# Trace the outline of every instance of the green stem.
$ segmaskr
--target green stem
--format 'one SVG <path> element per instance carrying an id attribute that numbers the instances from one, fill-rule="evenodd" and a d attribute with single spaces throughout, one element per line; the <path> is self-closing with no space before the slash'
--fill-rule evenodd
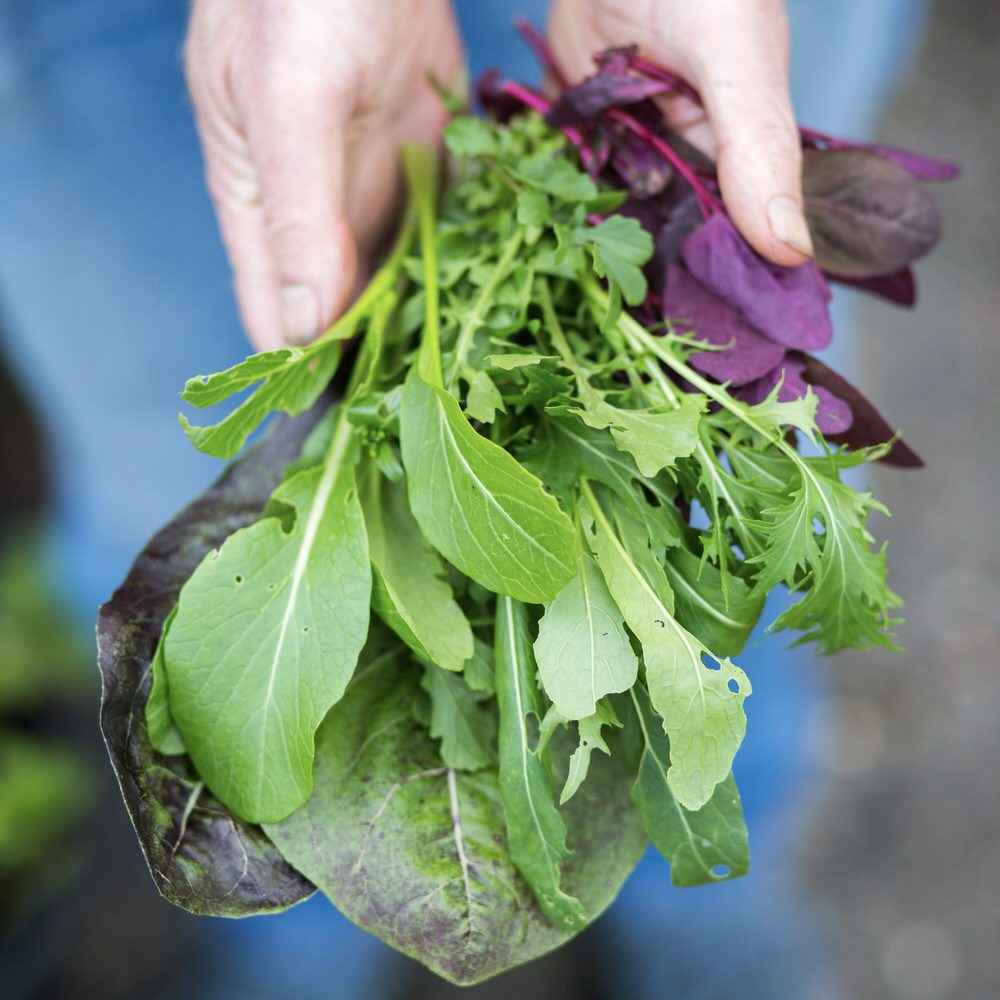
<path id="1" fill-rule="evenodd" d="M 446 384 L 451 388 L 464 364 L 465 356 L 474 335 L 481 325 L 485 312 L 497 289 L 510 272 L 523 238 L 522 231 L 518 228 L 497 263 L 487 282 L 482 288 L 477 299 L 462 325 L 455 346 Z"/>

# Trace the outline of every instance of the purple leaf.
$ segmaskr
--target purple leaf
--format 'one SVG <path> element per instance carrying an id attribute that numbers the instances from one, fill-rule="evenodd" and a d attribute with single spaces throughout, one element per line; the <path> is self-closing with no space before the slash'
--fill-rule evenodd
<path id="1" fill-rule="evenodd" d="M 800 130 L 804 145 L 813 148 L 865 150 L 894 162 L 916 178 L 928 181 L 949 181 L 960 175 L 960 167 L 957 163 L 896 147 L 880 144 L 865 143 L 842 139 L 802 126 Z"/>
<path id="2" fill-rule="evenodd" d="M 735 386 L 741 386 L 760 378 L 777 367 L 785 356 L 785 348 L 764 337 L 744 322 L 737 311 L 707 290 L 678 263 L 668 266 L 664 299 L 664 315 L 705 342 L 721 346 L 730 345 L 726 350 L 699 352 L 691 355 L 690 362 L 694 368 L 720 382 L 728 382 Z"/>
<path id="3" fill-rule="evenodd" d="M 682 247 L 683 259 L 690 272 L 718 296 L 740 311 L 746 321 L 773 340 L 792 348 L 818 350 L 829 345 L 833 333 L 828 308 L 830 293 L 822 274 L 812 261 L 793 268 L 780 267 L 764 260 L 746 243 L 726 216 L 718 211 L 687 238 Z"/>
<path id="4" fill-rule="evenodd" d="M 673 171 L 669 163 L 658 153 L 631 133 L 625 133 L 616 138 L 611 156 L 611 162 L 615 170 L 624 182 L 633 198 L 647 199 L 661 193 L 673 179 Z"/>
<path id="5" fill-rule="evenodd" d="M 803 165 L 803 189 L 806 213 L 815 247 L 815 258 L 819 266 L 836 274 L 859 278 L 878 276 L 898 271 L 928 252 L 940 238 L 940 223 L 936 204 L 928 192 L 909 174 L 895 163 L 868 151 L 842 150 L 805 150 Z"/>
<path id="6" fill-rule="evenodd" d="M 854 418 L 848 430 L 827 434 L 830 441 L 857 449 L 880 444 L 893 438 L 894 430 L 872 403 L 854 386 L 844 378 L 814 357 L 796 352 L 794 356 L 795 362 L 802 365 L 802 378 L 819 392 L 826 389 L 848 403 Z M 925 462 L 903 441 L 897 438 L 889 452 L 881 461 L 894 466 L 914 468 L 923 466 Z"/>
<path id="7" fill-rule="evenodd" d="M 914 273 L 911 268 L 905 268 L 893 273 L 867 278 L 854 278 L 827 272 L 826 277 L 831 280 L 875 295 L 902 306 L 911 307 L 915 305 L 917 298 L 917 287 Z"/>
<path id="8" fill-rule="evenodd" d="M 820 431 L 832 440 L 832 436 L 846 433 L 852 424 L 852 409 L 850 405 L 823 385 L 806 382 L 803 376 L 806 366 L 801 355 L 787 358 L 779 368 L 753 383 L 744 387 L 739 394 L 742 399 L 751 405 L 756 405 L 766 399 L 783 375 L 783 380 L 778 393 L 778 401 L 785 402 L 804 397 L 811 386 L 818 399 L 816 422 Z"/>
<path id="9" fill-rule="evenodd" d="M 485 111 L 497 122 L 505 123 L 511 118 L 525 110 L 524 104 L 508 93 L 504 88 L 504 78 L 498 69 L 491 69 L 484 72 L 477 81 L 476 90 L 477 99 Z"/>
<path id="10" fill-rule="evenodd" d="M 658 265 L 665 274 L 668 265 L 679 259 L 684 241 L 703 221 L 697 199 L 690 189 L 686 189 L 673 205 L 666 220 L 655 233 L 656 247 L 655 254 Z"/>

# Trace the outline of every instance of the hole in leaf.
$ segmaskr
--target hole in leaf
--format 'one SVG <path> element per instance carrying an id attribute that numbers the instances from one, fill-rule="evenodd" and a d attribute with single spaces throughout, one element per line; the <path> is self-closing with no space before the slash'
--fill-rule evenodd
<path id="1" fill-rule="evenodd" d="M 540 732 L 540 724 L 538 719 L 534 712 L 530 712 L 525 715 L 526 735 L 529 752 L 533 753 L 537 750 Z"/>
<path id="2" fill-rule="evenodd" d="M 731 870 L 728 865 L 721 864 L 717 864 L 711 867 L 711 873 L 713 877 L 721 879 L 729 876 Z"/>
<path id="3" fill-rule="evenodd" d="M 728 688 L 732 693 L 737 694 L 740 692 L 740 687 L 738 681 L 734 678 L 730 678 L 728 682 Z"/>
<path id="4" fill-rule="evenodd" d="M 713 658 L 709 653 L 702 653 L 701 657 L 703 665 L 710 670 L 719 670 L 720 666 L 719 662 Z"/>

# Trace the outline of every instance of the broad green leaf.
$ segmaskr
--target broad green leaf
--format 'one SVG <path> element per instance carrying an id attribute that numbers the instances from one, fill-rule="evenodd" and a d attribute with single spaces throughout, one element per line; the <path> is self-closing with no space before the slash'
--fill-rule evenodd
<path id="1" fill-rule="evenodd" d="M 560 796 L 560 805 L 564 805 L 575 795 L 586 778 L 589 771 L 592 751 L 597 749 L 610 756 L 611 752 L 602 735 L 602 730 L 605 725 L 622 726 L 609 702 L 598 702 L 597 713 L 578 722 L 578 745 L 570 758 L 567 778 Z"/>
<path id="2" fill-rule="evenodd" d="M 466 683 L 462 676 L 429 665 L 425 670 L 422 686 L 431 698 L 430 735 L 440 741 L 440 755 L 446 766 L 465 771 L 476 771 L 495 762 L 496 721 L 493 711 L 482 704 L 482 696 L 475 693 Z"/>
<path id="3" fill-rule="evenodd" d="M 606 219 L 596 226 L 580 227 L 572 234 L 577 243 L 590 249 L 594 257 L 595 269 L 600 276 L 607 277 L 618 286 L 627 303 L 633 306 L 641 304 L 646 297 L 647 283 L 642 267 L 653 254 L 653 239 L 636 219 L 615 215 Z"/>
<path id="4" fill-rule="evenodd" d="M 496 411 L 505 412 L 506 408 L 501 394 L 487 373 L 483 371 L 478 371 L 471 377 L 466 403 L 466 411 L 472 419 L 485 423 L 492 423 L 496 416 Z"/>
<path id="5" fill-rule="evenodd" d="M 192 760 L 212 792 L 242 818 L 254 821 L 283 819 L 312 792 L 313 734 L 329 709 L 343 694 L 368 631 L 371 578 L 367 538 L 350 461 L 332 454 L 326 464 L 302 472 L 278 486 L 264 519 L 231 535 L 219 550 L 210 553 L 182 589 L 165 648 L 171 710 Z"/>
<path id="6" fill-rule="evenodd" d="M 662 412 L 643 410 L 626 410 L 607 403 L 595 389 L 583 396 L 584 409 L 577 411 L 586 424 L 596 429 L 609 428 L 618 447 L 632 455 L 642 476 L 650 478 L 655 477 L 661 470 L 673 467 L 678 459 L 690 456 L 699 444 L 698 427 L 706 401 L 705 397 L 695 393 L 683 394 L 678 408 Z"/>
<path id="7" fill-rule="evenodd" d="M 437 553 L 426 543 L 410 510 L 404 481 L 393 483 L 380 476 L 375 466 L 368 466 L 363 477 L 362 503 L 373 570 L 373 608 L 382 620 L 422 659 L 447 670 L 459 671 L 473 653 L 473 635 L 465 615 L 455 600 L 449 583 L 444 579 L 445 567 Z"/>
<path id="8" fill-rule="evenodd" d="M 509 453 L 477 433 L 468 423 L 453 395 L 428 385 L 414 371 L 407 380 L 401 407 L 401 440 L 411 508 L 425 536 L 453 565 L 487 589 L 538 604 L 553 598 L 573 572 L 573 531 L 571 522 L 539 480 L 522 467 Z"/>
<path id="9" fill-rule="evenodd" d="M 712 797 L 715 787 L 727 777 L 747 726 L 742 703 L 752 690 L 745 674 L 727 659 L 716 659 L 700 640 L 681 626 L 671 613 L 664 589 L 665 577 L 649 578 L 625 546 L 591 492 L 587 510 L 593 520 L 586 533 L 617 606 L 642 646 L 647 684 L 654 707 L 661 717 L 671 744 L 671 764 L 668 775 L 671 790 L 685 809 L 698 810 Z"/>
<path id="10" fill-rule="evenodd" d="M 209 406 L 256 382 L 261 383 L 254 392 L 222 420 L 211 426 L 193 426 L 182 413 L 179 420 L 187 436 L 200 451 L 221 458 L 231 458 L 239 452 L 250 435 L 271 413 L 281 411 L 293 416 L 302 413 L 315 403 L 336 371 L 340 358 L 340 344 L 336 341 L 327 341 L 305 350 L 281 350 L 251 357 L 239 365 L 212 376 L 200 376 L 189 381 L 182 395 L 185 400 L 197 406 Z"/>
<path id="11" fill-rule="evenodd" d="M 469 774 L 446 768 L 433 741 L 413 717 L 411 706 L 418 689 L 414 666 L 385 660 L 360 669 L 345 698 L 335 706 L 317 734 L 315 792 L 305 805 L 283 822 L 265 828 L 288 861 L 319 886 L 348 918 L 452 982 L 474 984 L 552 950 L 575 934 L 549 921 L 510 858 L 497 774 L 487 769 Z M 579 898 L 589 923 L 610 903 L 647 843 L 638 817 L 628 800 L 628 779 L 615 759 L 596 759 L 590 778 L 566 809 L 571 853 L 561 869 L 564 891 Z"/>
<path id="12" fill-rule="evenodd" d="M 544 691 L 566 719 L 579 720 L 595 714 L 599 700 L 605 695 L 628 690 L 636 680 L 638 663 L 622 621 L 622 615 L 615 603 L 597 566 L 578 540 L 576 550 L 577 572 L 547 607 L 540 623 L 534 650 Z"/>
<path id="13" fill-rule="evenodd" d="M 504 596 L 497 599 L 495 637 L 496 685 L 500 719 L 499 750 L 499 782 L 511 858 L 534 892 L 543 912 L 558 925 L 574 931 L 586 924 L 586 914 L 579 900 L 567 894 L 561 887 L 561 865 L 568 857 L 566 824 L 556 805 L 551 778 L 539 751 L 533 751 L 529 741 L 528 718 L 533 716 L 537 725 L 543 704 L 535 680 L 536 669 L 531 649 L 525 606 Z"/>
<path id="14" fill-rule="evenodd" d="M 150 664 L 151 683 L 145 711 L 147 729 L 150 742 L 158 752 L 168 755 L 177 755 L 186 753 L 184 743 L 170 713 L 168 687 L 164 657 L 165 638 L 176 612 L 175 608 L 168 616 L 164 624 L 162 633 L 153 658 Z"/>
<path id="15" fill-rule="evenodd" d="M 560 200 L 571 202 L 588 202 L 598 194 L 597 187 L 588 175 L 574 166 L 568 159 L 545 153 L 539 153 L 522 159 L 508 167 L 511 174 L 523 182 Z"/>
<path id="16" fill-rule="evenodd" d="M 650 706 L 648 696 L 638 684 L 630 693 L 643 738 L 643 749 L 638 772 L 632 791 L 632 798 L 643 819 L 647 833 L 654 844 L 671 865 L 671 882 L 677 886 L 691 886 L 726 880 L 744 875 L 749 869 L 748 835 L 738 791 L 732 773 L 717 786 L 710 800 L 697 812 L 684 808 L 673 794 L 668 778 L 670 744 Z"/>
<path id="17" fill-rule="evenodd" d="M 727 592 L 723 591 L 720 571 L 715 566 L 682 547 L 667 551 L 664 567 L 675 597 L 675 616 L 680 624 L 703 641 L 705 645 L 719 656 L 735 656 L 742 650 L 760 616 L 764 600 L 738 577 L 730 576 L 727 583 Z"/>

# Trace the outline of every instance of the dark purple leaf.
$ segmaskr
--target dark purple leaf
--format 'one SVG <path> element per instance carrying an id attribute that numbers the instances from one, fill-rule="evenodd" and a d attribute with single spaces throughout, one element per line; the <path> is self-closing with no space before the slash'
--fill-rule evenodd
<path id="1" fill-rule="evenodd" d="M 664 316 L 678 325 L 681 330 L 688 330 L 699 339 L 718 346 L 730 345 L 725 350 L 699 352 L 692 355 L 689 360 L 693 367 L 720 382 L 728 382 L 735 386 L 741 386 L 758 379 L 775 369 L 785 357 L 786 349 L 761 335 L 747 324 L 736 310 L 706 289 L 679 264 L 675 263 L 668 267 L 664 295 Z"/>
<path id="2" fill-rule="evenodd" d="M 674 203 L 666 220 L 655 233 L 655 257 L 658 266 L 664 274 L 668 266 L 679 259 L 684 241 L 702 222 L 703 218 L 696 198 L 689 188 L 685 188 L 682 195 Z"/>
<path id="3" fill-rule="evenodd" d="M 229 467 L 220 480 L 158 533 L 137 558 L 124 583 L 100 610 L 97 631 L 102 686 L 100 727 L 121 791 L 157 888 L 166 899 L 194 913 L 224 916 L 242 916 L 285 909 L 313 893 L 313 886 L 285 861 L 261 828 L 238 819 L 206 791 L 186 756 L 162 756 L 152 748 L 146 730 L 145 707 L 150 685 L 150 666 L 164 621 L 176 601 L 180 589 L 208 551 L 219 546 L 228 535 L 256 520 L 287 464 L 297 456 L 305 436 L 327 402 L 296 419 L 283 421 L 243 458 Z"/>
<path id="4" fill-rule="evenodd" d="M 914 273 L 911 268 L 905 268 L 893 273 L 867 278 L 854 278 L 828 273 L 826 275 L 828 279 L 876 295 L 901 306 L 912 307 L 917 301 L 917 287 Z"/>
<path id="5" fill-rule="evenodd" d="M 504 78 L 498 69 L 491 69 L 484 72 L 477 81 L 476 94 L 479 103 L 491 118 L 502 123 L 525 110 L 524 104 L 506 91 L 503 86 Z"/>
<path id="6" fill-rule="evenodd" d="M 804 144 L 809 148 L 844 149 L 865 150 L 894 162 L 916 178 L 927 181 L 947 181 L 959 177 L 961 167 L 957 163 L 900 148 L 882 144 L 864 143 L 837 138 L 807 127 L 799 127 Z"/>
<path id="7" fill-rule="evenodd" d="M 690 272 L 718 296 L 739 310 L 747 321 L 771 339 L 792 348 L 818 350 L 829 345 L 833 333 L 828 307 L 830 293 L 822 274 L 812 261 L 791 269 L 771 264 L 753 251 L 724 214 L 717 212 L 687 238 L 682 249 L 683 259 Z"/>
<path id="8" fill-rule="evenodd" d="M 802 366 L 802 377 L 819 392 L 823 388 L 849 403 L 854 418 L 848 431 L 827 435 L 830 441 L 857 449 L 884 443 L 892 438 L 895 431 L 876 408 L 856 387 L 816 358 L 809 355 L 796 352 L 794 357 Z M 924 461 L 902 440 L 897 438 L 890 451 L 882 460 L 885 464 L 912 468 L 923 467 Z"/>
<path id="9" fill-rule="evenodd" d="M 819 429 L 828 438 L 846 432 L 852 424 L 852 410 L 850 405 L 823 385 L 808 383 L 804 378 L 805 363 L 796 355 L 785 360 L 779 368 L 753 383 L 744 387 L 739 396 L 753 406 L 763 401 L 773 390 L 779 379 L 783 379 L 778 395 L 779 401 L 785 402 L 804 397 L 811 386 L 818 399 L 816 422 Z"/>
<path id="10" fill-rule="evenodd" d="M 611 163 L 633 197 L 641 199 L 647 199 L 659 194 L 664 190 L 673 178 L 673 171 L 669 163 L 657 152 L 631 133 L 626 133 L 616 138 L 611 155 Z"/>
<path id="11" fill-rule="evenodd" d="M 896 272 L 928 252 L 940 238 L 940 224 L 936 204 L 927 191 L 909 174 L 895 163 L 869 152 L 856 150 L 805 150 L 803 166 L 803 188 L 806 212 L 815 247 L 816 261 L 821 268 L 847 277 L 871 277 Z"/>

